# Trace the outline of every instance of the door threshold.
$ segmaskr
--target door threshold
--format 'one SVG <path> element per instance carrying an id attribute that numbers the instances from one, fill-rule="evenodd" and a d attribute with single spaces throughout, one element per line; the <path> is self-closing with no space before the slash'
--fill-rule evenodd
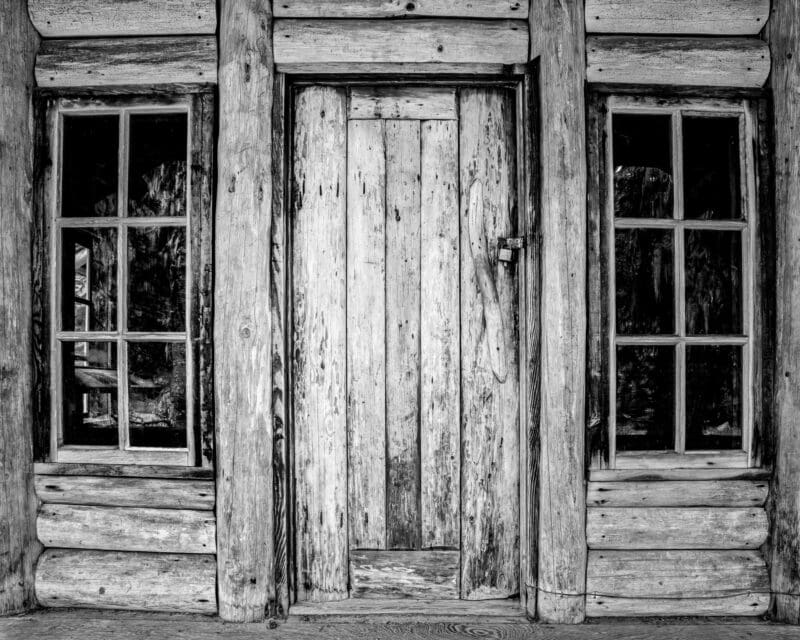
<path id="1" fill-rule="evenodd" d="M 474 600 L 437 600 L 406 598 L 392 599 L 364 598 L 351 598 L 346 600 L 326 602 L 298 602 L 292 605 L 289 612 L 290 616 L 321 616 L 384 615 L 417 617 L 422 616 L 457 617 L 461 618 L 474 616 L 482 618 L 491 617 L 526 619 L 526 614 L 518 599 Z"/>

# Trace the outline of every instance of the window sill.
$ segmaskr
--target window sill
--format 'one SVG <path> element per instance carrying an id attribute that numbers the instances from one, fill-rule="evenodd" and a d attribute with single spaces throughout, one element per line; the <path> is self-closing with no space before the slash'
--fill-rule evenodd
<path id="1" fill-rule="evenodd" d="M 621 470 L 659 470 L 683 468 L 688 469 L 735 469 L 748 468 L 749 464 L 747 452 L 739 450 L 731 451 L 708 451 L 693 453 L 657 452 L 650 451 L 644 452 L 620 452 L 616 454 L 615 468 Z"/>
<path id="2" fill-rule="evenodd" d="M 214 478 L 214 470 L 210 468 L 151 465 L 125 464 L 94 464 L 72 463 L 47 463 L 39 462 L 34 464 L 34 475 L 90 476 L 123 477 L 170 479 L 206 479 L 210 480 Z"/>
<path id="3" fill-rule="evenodd" d="M 56 451 L 55 462 L 62 463 L 78 463 L 112 465 L 117 464 L 135 464 L 181 466 L 191 466 L 190 454 L 187 449 L 168 450 L 164 449 L 137 449 L 121 450 L 115 447 L 62 446 Z"/>

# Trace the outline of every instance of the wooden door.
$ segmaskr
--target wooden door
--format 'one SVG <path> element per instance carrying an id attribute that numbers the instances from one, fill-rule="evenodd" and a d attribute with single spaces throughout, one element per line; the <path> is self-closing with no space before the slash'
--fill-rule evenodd
<path id="1" fill-rule="evenodd" d="M 520 464 L 519 289 L 518 262 L 498 260 L 499 239 L 518 236 L 514 92 L 504 88 L 373 88 L 313 86 L 298 90 L 294 100 L 292 203 L 292 268 L 291 291 L 296 591 L 298 600 L 322 601 L 361 598 L 495 599 L 517 596 L 520 589 Z"/>

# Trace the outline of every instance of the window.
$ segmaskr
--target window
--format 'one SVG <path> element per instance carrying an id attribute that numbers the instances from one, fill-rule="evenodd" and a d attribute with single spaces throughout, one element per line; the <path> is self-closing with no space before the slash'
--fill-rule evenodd
<path id="1" fill-rule="evenodd" d="M 747 101 L 662 100 L 615 96 L 608 99 L 605 121 L 605 212 L 602 224 L 606 295 L 605 326 L 607 356 L 608 462 L 614 468 L 750 466 L 754 420 L 753 389 L 758 331 L 754 310 L 756 231 L 756 189 L 752 140 L 754 116 Z"/>
<path id="2" fill-rule="evenodd" d="M 51 461 L 65 462 L 194 465 L 210 456 L 202 445 L 208 392 L 209 360 L 209 282 L 210 150 L 209 97 L 191 96 L 147 102 L 140 99 L 55 99 L 49 104 L 50 144 L 54 158 L 49 209 L 50 325 Z"/>

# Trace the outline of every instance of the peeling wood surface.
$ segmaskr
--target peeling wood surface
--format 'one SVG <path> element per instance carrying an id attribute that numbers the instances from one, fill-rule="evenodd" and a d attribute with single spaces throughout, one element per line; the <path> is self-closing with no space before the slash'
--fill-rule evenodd
<path id="1" fill-rule="evenodd" d="M 588 482 L 587 505 L 591 507 L 700 507 L 763 507 L 769 487 L 769 481 L 704 481 L 628 482 Z"/>
<path id="2" fill-rule="evenodd" d="M 411 2 L 404 0 L 283 0 L 275 3 L 274 11 L 277 18 L 372 18 L 409 17 L 486 18 L 524 18 L 528 11 L 528 0 L 471 0 L 467 2 L 460 0 L 415 0 Z"/>
<path id="3" fill-rule="evenodd" d="M 183 36 L 179 37 L 108 38 L 43 41 L 37 57 L 35 72 L 37 85 L 44 88 L 69 87 L 107 87 L 125 85 L 190 84 L 215 84 L 217 80 L 217 44 L 214 36 Z"/>
<path id="4" fill-rule="evenodd" d="M 351 119 L 375 119 L 448 120 L 457 119 L 455 90 L 451 88 L 390 86 L 383 87 L 354 87 L 351 91 L 347 116 Z"/>
<path id="5" fill-rule="evenodd" d="M 459 551 L 426 550 L 424 551 L 355 551 L 351 553 L 352 598 L 401 598 L 458 599 Z"/>

